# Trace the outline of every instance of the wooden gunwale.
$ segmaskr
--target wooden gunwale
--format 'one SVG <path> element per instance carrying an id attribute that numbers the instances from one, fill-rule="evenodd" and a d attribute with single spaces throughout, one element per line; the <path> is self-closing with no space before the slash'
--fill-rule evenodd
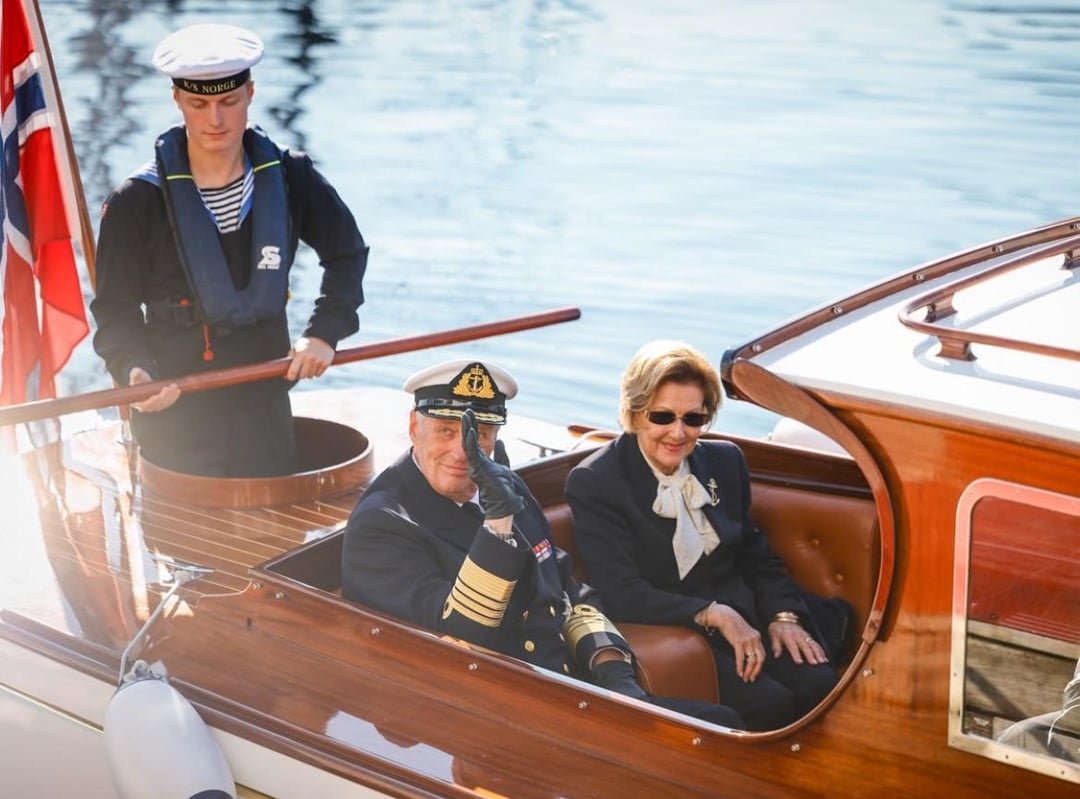
<path id="1" fill-rule="evenodd" d="M 873 497 L 878 516 L 880 549 L 879 572 L 868 621 L 862 633 L 862 644 L 853 659 L 853 666 L 857 666 L 867 654 L 868 648 L 882 632 L 882 622 L 893 585 L 893 571 L 896 552 L 894 512 L 888 488 L 877 459 L 854 432 L 825 405 L 803 390 L 782 380 L 749 361 L 741 360 L 731 364 L 729 376 L 749 399 L 784 416 L 797 420 L 823 433 L 846 450 L 862 473 Z M 850 666 L 837 689 L 842 690 L 850 680 L 855 669 Z"/>
<path id="2" fill-rule="evenodd" d="M 746 399 L 738 394 L 738 387 L 727 378 L 732 365 L 736 360 L 752 358 L 806 333 L 830 321 L 926 281 L 934 280 L 981 262 L 991 260 L 1074 234 L 1080 229 L 1080 217 L 1075 217 L 1021 234 L 997 240 L 946 258 L 927 262 L 856 293 L 821 306 L 805 314 L 793 318 L 765 333 L 727 350 L 722 358 L 721 373 L 728 395 L 740 399 Z"/>
<path id="3" fill-rule="evenodd" d="M 343 743 L 326 739 L 324 719 L 342 712 L 383 726 L 396 741 L 404 734 L 400 770 L 414 784 L 425 784 L 424 770 L 408 759 L 409 744 L 419 740 L 456 758 L 480 758 L 477 764 L 522 786 L 523 796 L 550 795 L 563 778 L 527 753 L 542 752 L 581 777 L 574 790 L 587 795 L 612 779 L 613 772 L 634 771 L 633 782 L 648 795 L 712 795 L 690 776 L 705 766 L 701 757 L 711 734 L 732 741 L 733 735 L 708 731 L 672 714 L 640 713 L 629 701 L 511 660 L 447 643 L 434 635 L 273 574 L 260 574 L 256 586 L 242 596 L 200 602 L 200 622 L 177 625 L 153 652 L 172 665 L 173 673 L 209 692 L 206 703 L 270 728 L 285 741 L 297 739 L 337 758 L 347 777 L 360 779 L 352 760 L 368 761 L 363 734 Z M 218 663 L 244 658 L 259 662 L 260 669 L 207 668 L 204 653 L 213 646 Z M 301 702 L 287 707 L 274 702 L 274 686 L 288 685 Z M 240 705 L 229 709 L 215 697 L 239 697 Z M 639 770 L 659 748 L 664 752 L 663 758 L 652 757 L 648 771 Z M 531 792 L 524 786 L 545 786 L 547 791 Z"/>
<path id="4" fill-rule="evenodd" d="M 104 646 L 79 638 L 63 635 L 52 628 L 22 614 L 5 609 L 0 609 L 0 638 L 10 641 L 38 653 L 87 675 L 104 681 L 113 685 L 117 684 L 120 660 L 119 653 Z"/>

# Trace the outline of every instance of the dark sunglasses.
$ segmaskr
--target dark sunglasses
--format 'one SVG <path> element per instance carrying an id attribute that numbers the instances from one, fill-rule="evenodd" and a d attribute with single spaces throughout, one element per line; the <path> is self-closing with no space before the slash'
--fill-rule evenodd
<path id="1" fill-rule="evenodd" d="M 673 424 L 676 420 L 681 419 L 684 425 L 691 428 L 699 428 L 707 424 L 710 418 L 709 414 L 702 412 L 689 412 L 680 417 L 671 411 L 664 411 L 646 411 L 646 417 L 650 423 L 660 426 L 665 426 Z"/>

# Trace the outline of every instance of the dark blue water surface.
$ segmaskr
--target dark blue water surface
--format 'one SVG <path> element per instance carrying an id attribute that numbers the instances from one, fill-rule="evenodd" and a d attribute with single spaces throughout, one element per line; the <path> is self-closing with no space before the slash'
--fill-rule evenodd
<path id="1" fill-rule="evenodd" d="M 307 149 L 346 198 L 372 248 L 360 331 L 344 347 L 572 305 L 581 307 L 582 319 L 568 325 L 342 367 L 310 387 L 356 383 L 399 386 L 407 374 L 440 358 L 480 355 L 508 366 L 522 382 L 516 410 L 552 421 L 613 425 L 620 372 L 637 346 L 652 338 L 686 339 L 718 361 L 725 349 L 800 312 L 920 262 L 1078 213 L 1075 150 L 1080 104 L 1080 4 L 1049 1 L 989 3 L 930 0 L 756 0 L 578 0 L 368 0 L 220 0 L 192 2 L 41 0 L 89 205 L 96 210 L 110 188 L 150 156 L 153 136 L 178 120 L 167 80 L 148 65 L 155 43 L 181 24 L 213 20 L 252 26 L 267 42 L 251 116 L 283 143 Z M 108 387 L 90 346 L 82 345 L 66 371 L 62 393 Z M 309 252 L 294 276 L 292 321 L 302 327 L 320 272 Z M 753 436 L 768 430 L 773 420 L 743 403 L 731 402 L 717 426 Z"/>

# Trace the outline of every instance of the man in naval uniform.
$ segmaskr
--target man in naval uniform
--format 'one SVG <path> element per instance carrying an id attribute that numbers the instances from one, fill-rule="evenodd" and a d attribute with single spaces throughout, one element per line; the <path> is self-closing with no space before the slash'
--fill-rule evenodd
<path id="1" fill-rule="evenodd" d="M 332 362 L 338 341 L 356 331 L 368 249 L 347 206 L 306 155 L 280 148 L 258 126 L 248 126 L 248 110 L 255 92 L 250 70 L 263 57 L 263 44 L 253 32 L 230 25 L 204 24 L 187 27 L 165 38 L 154 52 L 153 64 L 172 79 L 172 95 L 184 122 L 157 138 L 154 158 L 112 193 L 103 208 L 98 241 L 96 294 L 90 306 L 97 325 L 94 347 L 120 386 L 287 357 L 291 358 L 286 377 L 181 396 L 175 383 L 135 406 L 131 424 L 143 455 L 161 467 L 210 476 L 266 476 L 296 471 L 294 431 L 288 390 L 296 379 L 319 377 Z M 300 240 L 314 248 L 323 268 L 320 294 L 302 335 L 292 343 L 287 319 L 288 275 Z"/>
<path id="2" fill-rule="evenodd" d="M 459 360 L 440 364 L 412 375 L 403 387 L 415 396 L 408 427 L 412 448 L 376 478 L 350 516 L 345 533 L 342 568 L 344 596 L 422 626 L 554 671 L 576 676 L 621 693 L 726 726 L 743 726 L 736 712 L 722 705 L 649 696 L 636 682 L 631 647 L 593 603 L 592 593 L 572 579 L 568 555 L 553 546 L 547 519 L 523 480 L 504 464 L 492 459 L 500 426 L 506 423 L 506 401 L 517 394 L 517 384 L 508 372 L 492 363 Z"/>

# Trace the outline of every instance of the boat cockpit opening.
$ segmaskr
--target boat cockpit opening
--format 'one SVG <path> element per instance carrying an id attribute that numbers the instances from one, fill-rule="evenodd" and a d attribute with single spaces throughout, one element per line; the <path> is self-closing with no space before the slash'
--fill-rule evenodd
<path id="1" fill-rule="evenodd" d="M 841 671 L 852 669 L 877 631 L 873 610 L 880 569 L 880 534 L 874 501 L 857 467 L 847 455 L 748 439 L 738 439 L 751 465 L 753 488 L 752 514 L 802 587 L 822 597 L 842 597 L 854 608 L 854 623 Z M 631 644 L 641 665 L 639 676 L 645 688 L 654 694 L 686 697 L 711 702 L 720 701 L 713 657 L 702 634 L 682 626 L 619 623 L 618 627 Z M 588 577 L 574 540 L 573 517 L 562 493 L 568 471 L 592 450 L 588 447 L 533 461 L 518 469 L 543 508 L 551 527 L 555 544 L 571 555 L 576 578 L 587 583 Z M 270 581 L 280 581 L 340 596 L 343 533 L 339 531 L 283 555 L 258 570 Z M 597 433 L 592 444 L 597 445 L 613 434 Z"/>

